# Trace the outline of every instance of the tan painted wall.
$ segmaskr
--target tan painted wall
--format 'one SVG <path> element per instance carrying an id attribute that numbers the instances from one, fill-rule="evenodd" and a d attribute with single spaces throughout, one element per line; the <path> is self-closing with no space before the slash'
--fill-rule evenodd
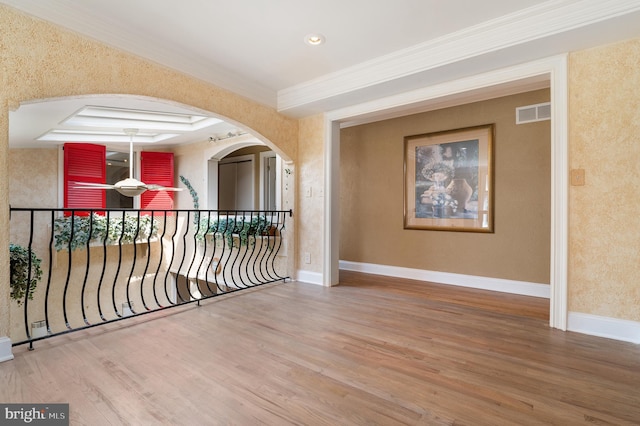
<path id="1" fill-rule="evenodd" d="M 185 177 L 196 192 L 199 199 L 199 208 L 204 210 L 208 208 L 205 198 L 207 176 L 206 169 L 206 162 L 210 157 L 202 154 L 212 145 L 207 140 L 186 145 L 177 146 L 174 150 L 174 161 L 176 185 L 181 188 L 186 188 L 182 191 L 174 193 L 175 206 L 180 209 L 194 209 L 193 198 L 180 179 L 181 175 Z"/>
<path id="2" fill-rule="evenodd" d="M 340 258 L 344 260 L 540 283 L 549 283 L 550 251 L 550 121 L 515 125 L 515 107 L 549 101 L 549 90 L 527 93 L 349 128 L 341 130 L 341 217 Z M 495 234 L 403 229 L 403 192 L 404 136 L 482 125 L 495 122 Z"/>
<path id="3" fill-rule="evenodd" d="M 569 58 L 569 105 L 570 169 L 584 169 L 586 173 L 585 186 L 571 186 L 570 191 L 569 300 L 569 311 L 640 321 L 640 222 L 638 218 L 640 170 L 640 60 L 640 38 L 630 41 L 571 54 Z"/>
<path id="4" fill-rule="evenodd" d="M 8 111 L 18 107 L 21 102 L 47 98 L 100 94 L 124 94 L 145 96 L 173 101 L 214 113 L 233 122 L 240 123 L 262 138 L 279 153 L 295 161 L 297 154 L 298 125 L 296 120 L 285 117 L 271 108 L 261 105 L 235 94 L 134 56 L 81 37 L 76 34 L 40 20 L 34 19 L 3 5 L 0 8 L 0 68 L 2 72 L 0 88 L 0 205 L 0 241 L 8 242 L 9 237 L 8 204 Z M 9 261 L 7 251 L 0 251 L 0 332 L 0 336 L 8 334 L 8 291 Z"/>

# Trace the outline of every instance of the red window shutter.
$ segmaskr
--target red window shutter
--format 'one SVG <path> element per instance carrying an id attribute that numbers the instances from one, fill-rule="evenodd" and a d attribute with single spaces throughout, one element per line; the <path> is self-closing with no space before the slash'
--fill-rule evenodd
<path id="1" fill-rule="evenodd" d="M 106 183 L 106 146 L 89 144 L 65 143 L 64 148 L 64 208 L 105 208 L 106 204 L 106 190 L 78 188 L 76 182 L 99 183 Z"/>
<path id="2" fill-rule="evenodd" d="M 155 184 L 167 187 L 174 187 L 174 158 L 173 153 L 167 152 L 141 152 L 141 181 L 147 184 Z M 174 193 L 171 191 L 145 191 L 141 196 L 141 209 L 172 210 Z"/>

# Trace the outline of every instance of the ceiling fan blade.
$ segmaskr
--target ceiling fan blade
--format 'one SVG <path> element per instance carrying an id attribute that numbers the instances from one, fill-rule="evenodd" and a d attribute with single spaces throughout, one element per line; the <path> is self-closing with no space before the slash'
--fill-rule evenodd
<path id="1" fill-rule="evenodd" d="M 74 185 L 75 188 L 88 189 L 114 189 L 115 187 L 114 185 L 110 184 L 91 183 L 85 182 L 75 182 Z"/>
<path id="2" fill-rule="evenodd" d="M 173 191 L 175 192 L 184 190 L 182 189 L 184 188 L 166 187 L 155 184 L 146 184 L 147 190 L 154 191 L 163 191 L 161 190 L 168 191 Z"/>

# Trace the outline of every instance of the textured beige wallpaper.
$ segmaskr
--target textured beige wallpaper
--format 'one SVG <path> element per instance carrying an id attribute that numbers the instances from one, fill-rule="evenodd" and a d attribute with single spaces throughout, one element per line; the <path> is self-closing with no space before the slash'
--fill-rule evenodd
<path id="1" fill-rule="evenodd" d="M 10 149 L 8 167 L 9 173 L 9 201 L 12 207 L 40 207 L 45 208 L 58 207 L 58 148 L 52 148 L 48 149 Z"/>
<path id="2" fill-rule="evenodd" d="M 515 108 L 549 101 L 549 90 L 540 91 L 506 97 L 349 128 L 341 130 L 341 218 L 340 259 L 351 261 L 549 284 L 550 270 L 550 121 L 515 125 Z M 495 123 L 495 234 L 403 229 L 403 191 L 404 137 L 408 136 L 480 125 Z"/>
<path id="3" fill-rule="evenodd" d="M 9 178 L 8 167 L 9 156 L 8 139 L 8 111 L 6 99 L 0 97 L 0 127 L 4 129 L 0 134 L 0 207 L 0 241 L 4 244 L 8 244 L 9 236 L 9 216 L 8 212 L 9 200 L 9 195 L 8 182 Z M 0 252 L 0 338 L 8 335 L 10 324 L 10 300 L 8 288 L 9 286 L 8 278 L 4 278 L 10 276 L 9 259 L 8 250 Z M 7 86 L 7 75 L 2 72 L 1 77 L 0 92 Z M 4 50 L 2 45 L 0 45 L 0 56 Z"/>
<path id="4" fill-rule="evenodd" d="M 298 121 L 284 116 L 273 109 L 256 103 L 235 94 L 123 52 L 84 38 L 46 22 L 32 18 L 4 5 L 0 5 L 0 67 L 2 71 L 0 85 L 0 240 L 7 243 L 9 236 L 8 206 L 9 202 L 8 177 L 8 111 L 18 107 L 22 102 L 49 98 L 101 94 L 122 94 L 143 96 L 173 101 L 208 111 L 243 125 L 262 138 L 286 158 L 295 161 L 297 155 Z M 0 251 L 0 336 L 8 335 L 8 292 L 9 260 L 7 251 Z"/>
<path id="5" fill-rule="evenodd" d="M 570 187 L 569 311 L 640 321 L 640 221 L 638 215 L 640 195 L 640 39 L 626 42 L 571 54 L 569 58 L 569 103 L 570 168 L 585 170 L 585 185 Z"/>
<path id="6" fill-rule="evenodd" d="M 11 206 L 17 208 L 46 208 L 57 207 L 58 183 L 58 148 L 49 149 L 10 149 L 9 154 L 9 201 Z M 30 233 L 30 226 L 28 212 L 12 214 L 9 241 L 13 243 L 28 246 Z M 46 239 L 36 237 L 32 240 L 36 253 L 45 253 L 48 247 Z M 35 215 L 36 229 L 48 229 L 49 224 L 48 217 L 41 215 Z"/>
<path id="7" fill-rule="evenodd" d="M 323 262 L 322 258 L 324 223 L 324 200 L 323 196 L 324 186 L 324 115 L 318 115 L 300 120 L 299 151 L 298 165 L 296 181 L 298 186 L 296 211 L 298 219 L 298 269 L 318 273 L 322 272 Z M 309 263 L 305 263 L 305 253 L 309 254 Z"/>

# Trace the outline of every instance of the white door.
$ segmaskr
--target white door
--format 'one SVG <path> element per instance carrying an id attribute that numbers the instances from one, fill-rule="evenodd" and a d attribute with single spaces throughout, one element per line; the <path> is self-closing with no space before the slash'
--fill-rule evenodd
<path id="1" fill-rule="evenodd" d="M 277 206 L 276 199 L 276 159 L 275 155 L 273 156 L 265 157 L 264 160 L 265 163 L 264 168 L 264 189 L 263 187 L 264 204 L 263 208 L 266 210 L 276 210 Z"/>
<path id="2" fill-rule="evenodd" d="M 249 160 L 244 156 L 222 160 L 218 165 L 218 210 L 254 210 L 254 173 L 253 156 Z"/>

